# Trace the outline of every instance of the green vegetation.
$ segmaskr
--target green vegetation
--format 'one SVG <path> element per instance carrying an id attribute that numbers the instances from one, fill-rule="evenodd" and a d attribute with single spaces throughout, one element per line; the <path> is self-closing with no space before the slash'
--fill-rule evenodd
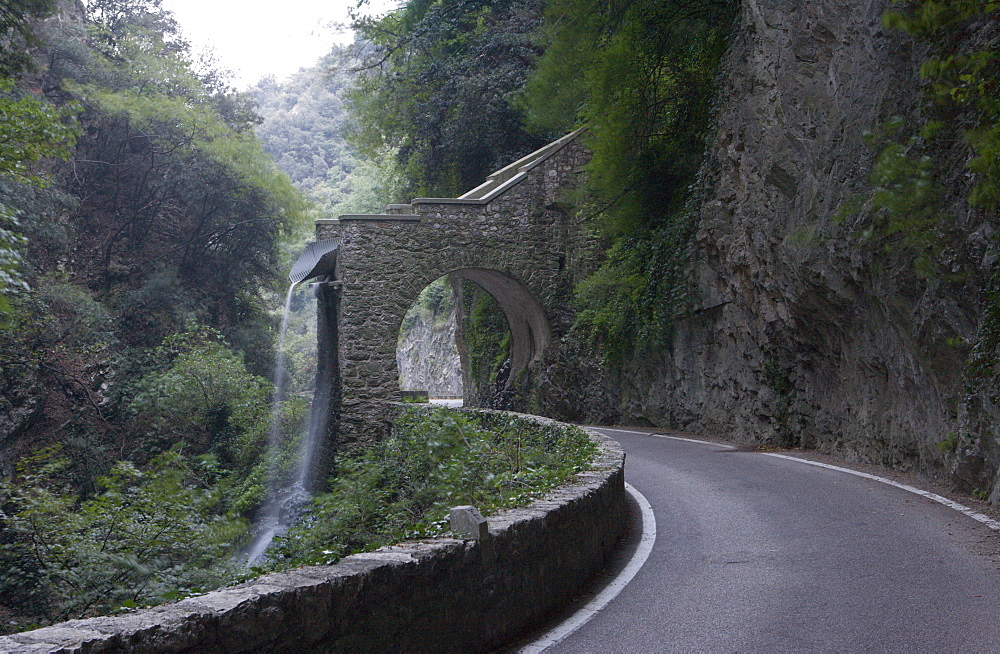
<path id="1" fill-rule="evenodd" d="M 17 483 L 0 483 L 0 504 L 3 508 L 4 537 L 0 550 L 0 588 L 6 605 L 43 623 L 162 602 L 221 585 L 234 579 L 234 566 L 229 555 L 246 531 L 246 521 L 224 510 L 222 487 L 212 483 L 219 474 L 215 460 L 206 455 L 191 461 L 178 445 L 159 455 L 142 469 L 123 461 L 96 480 L 96 493 L 85 499 L 67 488 L 67 472 L 73 462 L 55 446 L 19 462 Z"/>
<path id="2" fill-rule="evenodd" d="M 7 327 L 1 335 L 0 367 L 11 385 L 41 374 L 43 386 L 87 385 L 98 367 L 106 387 L 87 388 L 88 404 L 101 407 L 94 414 L 74 417 L 62 428 L 115 433 L 125 439 L 126 408 L 138 380 L 149 371 L 151 350 L 192 321 L 220 330 L 246 357 L 255 373 L 270 368 L 268 299 L 279 274 L 279 244 L 305 216 L 300 195 L 263 152 L 252 131 L 256 118 L 246 98 L 227 90 L 214 73 L 196 73 L 170 15 L 154 0 L 134 2 L 92 1 L 85 15 L 30 24 L 38 70 L 28 79 L 12 74 L 0 81 L 0 220 L 1 264 Z M 97 333 L 73 333 L 97 316 L 103 316 Z M 76 340 L 90 340 L 86 348 L 76 347 Z"/>
<path id="3" fill-rule="evenodd" d="M 951 431 L 947 436 L 936 444 L 936 448 L 943 453 L 950 453 L 955 452 L 959 442 L 958 435 Z"/>
<path id="4" fill-rule="evenodd" d="M 944 205 L 949 191 L 944 180 L 952 162 L 943 160 L 942 155 L 963 144 L 969 149 L 965 164 L 973 180 L 964 190 L 967 204 L 994 212 L 1000 205 L 1000 98 L 996 86 L 1000 63 L 1000 41 L 994 36 L 976 41 L 969 37 L 994 19 L 1000 3 L 980 0 L 898 0 L 896 9 L 887 11 L 882 19 L 886 26 L 900 30 L 929 45 L 931 54 L 921 64 L 920 74 L 925 83 L 925 98 L 918 115 L 888 119 L 880 135 L 869 137 L 880 150 L 871 178 L 873 191 L 866 205 L 872 221 L 864 236 L 889 237 L 887 247 L 917 253 L 918 272 L 938 269 L 936 260 L 948 242 L 954 239 L 954 218 Z"/>
<path id="5" fill-rule="evenodd" d="M 997 78 L 1000 71 L 1000 42 L 995 35 L 970 48 L 970 35 L 995 21 L 1000 2 L 985 0 L 909 0 L 897 2 L 904 10 L 886 12 L 884 22 L 887 26 L 901 30 L 932 45 L 932 53 L 921 65 L 921 77 L 927 80 L 927 98 L 933 117 L 926 121 L 921 136 L 931 144 L 938 139 L 958 136 L 968 144 L 973 154 L 966 167 L 977 176 L 969 192 L 968 199 L 971 205 L 995 208 L 1000 207 L 1000 96 L 997 92 Z"/>
<path id="6" fill-rule="evenodd" d="M 52 20 L 51 0 L 13 0 L 0 9 L 0 425 L 7 468 L 0 472 L 0 620 L 11 628 L 164 601 L 236 579 L 231 556 L 246 545 L 249 521 L 260 507 L 268 478 L 289 475 L 308 409 L 310 326 L 293 322 L 287 358 L 293 379 L 280 413 L 279 453 L 266 455 L 276 317 L 272 308 L 283 289 L 282 270 L 308 232 L 310 216 L 377 209 L 378 203 L 421 195 L 456 195 L 478 184 L 484 176 L 575 127 L 585 125 L 593 154 L 589 187 L 576 199 L 576 220 L 588 220 L 609 242 L 606 264 L 579 289 L 580 325 L 620 358 L 655 340 L 685 301 L 684 272 L 704 139 L 711 129 L 712 89 L 736 3 L 719 0 L 464 0 L 412 0 L 384 19 L 359 21 L 366 43 L 355 50 L 334 50 L 318 67 L 283 84 L 266 80 L 250 95 L 232 92 L 221 73 L 195 65 L 172 16 L 155 0 L 91 0 Z M 447 507 L 468 502 L 487 512 L 526 501 L 586 467 L 594 449 L 583 432 L 536 426 L 504 415 L 473 416 L 416 408 L 404 414 L 390 440 L 342 453 L 328 488 L 317 497 L 306 521 L 284 538 L 272 564 L 324 561 L 408 536 L 441 533 Z M 509 347 L 504 317 L 486 293 L 466 287 L 467 339 L 478 389 L 495 391 Z M 420 302 L 437 309 L 452 293 L 435 285 Z M 340 140 L 343 124 L 366 162 Z M 315 202 L 310 208 L 288 176 Z"/>
<path id="7" fill-rule="evenodd" d="M 993 27 L 1000 12 L 1000 3 L 986 0 L 900 0 L 883 16 L 884 25 L 905 32 L 929 49 L 929 55 L 921 64 L 920 75 L 924 83 L 924 100 L 915 114 L 890 118 L 879 134 L 870 138 L 879 152 L 870 181 L 874 190 L 868 199 L 852 210 L 863 215 L 861 237 L 882 244 L 883 249 L 912 257 L 916 274 L 931 283 L 968 283 L 972 286 L 960 292 L 982 293 L 984 314 L 980 331 L 969 357 L 967 376 L 970 393 L 991 383 L 1000 360 L 1000 273 L 994 264 L 987 280 L 981 280 L 977 266 L 960 264 L 968 235 L 968 222 L 961 214 L 968 213 L 994 225 L 1000 202 L 1000 95 L 997 84 L 1000 73 L 1000 41 Z M 967 174 L 959 183 L 955 178 L 955 168 L 964 164 Z M 956 200 L 966 205 L 956 210 Z"/>
<path id="8" fill-rule="evenodd" d="M 97 0 L 70 7 L 57 19 L 45 20 L 55 2 L 16 0 L 0 9 L 0 381 L 0 620 L 6 629 L 168 599 L 233 579 L 230 562 L 262 497 L 269 464 L 264 453 L 272 384 L 259 375 L 271 372 L 273 326 L 268 304 L 280 282 L 282 248 L 305 217 L 305 201 L 262 149 L 252 129 L 258 121 L 248 97 L 230 91 L 217 73 L 196 68 L 170 14 L 155 0 Z M 294 396 L 285 406 L 283 438 L 291 450 L 306 410 L 304 400 Z"/>
<path id="9" fill-rule="evenodd" d="M 514 94 L 521 90 L 540 50 L 533 34 L 541 19 L 542 0 L 466 0 L 462 2 L 442 2 L 438 0 L 412 0 L 380 20 L 363 19 L 356 25 L 368 43 L 362 54 L 357 88 L 350 96 L 350 112 L 355 119 L 349 136 L 364 157 L 395 160 L 401 185 L 396 201 L 406 201 L 415 196 L 454 197 L 481 183 L 487 175 L 544 144 L 545 139 L 532 136 L 523 128 L 517 111 L 509 104 Z"/>
<path id="10" fill-rule="evenodd" d="M 727 35 L 734 17 L 735 3 L 724 0 L 552 0 L 547 3 L 543 33 L 546 49 L 520 100 L 530 124 L 551 134 L 586 125 L 594 158 L 588 168 L 590 186 L 596 197 L 596 206 L 589 211 L 612 236 L 668 224 L 687 204 L 688 190 L 701 166 L 711 115 L 717 65 L 727 45 Z"/>
<path id="11" fill-rule="evenodd" d="M 232 560 L 248 535 L 249 519 L 262 501 L 270 462 L 265 452 L 270 411 L 271 383 L 248 372 L 241 356 L 228 349 L 219 332 L 194 325 L 188 331 L 169 337 L 152 354 L 151 370 L 135 383 L 135 393 L 128 404 L 128 419 L 91 433 L 79 428 L 64 436 L 65 442 L 21 458 L 13 477 L 0 485 L 0 606 L 10 622 L 24 626 L 165 601 L 234 581 L 238 568 Z M 303 401 L 291 401 L 284 406 L 286 445 L 275 464 L 290 468 L 295 435 L 306 412 Z M 80 299 L 94 308 L 100 307 L 81 292 Z"/>
<path id="12" fill-rule="evenodd" d="M 685 274 L 699 172 L 711 123 L 716 73 L 735 15 L 736 3 L 728 0 L 547 0 L 474 1 L 454 3 L 413 0 L 383 19 L 358 22 L 369 47 L 362 59 L 364 70 L 349 107 L 355 121 L 352 138 L 365 155 L 393 156 L 405 183 L 402 195 L 457 195 L 479 184 L 488 173 L 579 126 L 587 126 L 587 143 L 593 152 L 586 192 L 575 199 L 578 220 L 587 220 L 611 242 L 606 264 L 578 290 L 579 326 L 601 342 L 610 359 L 620 361 L 638 346 L 655 346 L 687 299 Z M 491 338 L 499 343 L 502 330 Z"/>
<path id="13" fill-rule="evenodd" d="M 147 455 L 181 445 L 188 454 L 210 458 L 228 487 L 227 509 L 248 517 L 262 502 L 268 469 L 267 437 L 271 414 L 272 383 L 248 371 L 241 356 L 228 349 L 220 333 L 192 325 L 188 331 L 168 337 L 153 355 L 163 363 L 136 383 L 137 391 L 129 404 L 132 427 L 138 436 L 132 460 L 142 462 Z M 294 450 L 293 441 L 308 413 L 307 400 L 291 395 L 282 403 L 281 430 L 286 442 L 283 457 L 288 458 Z"/>
<path id="14" fill-rule="evenodd" d="M 195 431 L 222 421 L 207 419 L 205 413 L 231 415 L 227 428 L 238 437 L 200 442 L 184 438 L 142 464 L 122 460 L 97 477 L 91 490 L 77 491 L 79 460 L 64 447 L 52 446 L 21 460 L 13 480 L 0 483 L 0 591 L 12 622 L 25 629 L 43 623 L 161 603 L 231 583 L 247 576 L 235 555 L 247 544 L 250 508 L 260 502 L 265 461 L 253 425 L 267 424 L 255 418 L 249 430 L 241 431 L 242 411 L 261 412 L 257 395 L 263 381 L 247 378 L 232 354 L 201 334 L 189 334 L 164 346 L 176 353 L 170 368 L 146 380 L 147 394 L 136 400 L 147 415 L 188 421 Z M 455 505 L 474 504 L 487 514 L 524 504 L 589 467 L 597 448 L 581 429 L 543 425 L 510 414 L 465 414 L 438 408 L 407 408 L 387 440 L 341 453 L 327 491 L 316 496 L 304 519 L 287 534 L 259 570 L 333 561 L 351 552 L 372 549 L 401 539 L 445 534 L 448 510 Z M 246 380 L 253 388 L 245 393 L 236 388 L 198 396 L 214 376 Z M 175 383 L 178 387 L 171 397 L 188 398 L 188 416 L 171 407 L 158 407 L 157 394 Z"/>
<path id="15" fill-rule="evenodd" d="M 341 457 L 328 491 L 315 497 L 310 512 L 282 540 L 270 560 L 272 567 L 331 563 L 352 552 L 368 550 L 403 539 L 428 537 L 446 534 L 448 512 L 452 506 L 471 504 L 488 516 L 500 509 L 523 505 L 588 467 L 597 449 L 585 432 L 574 427 L 544 426 L 530 420 L 503 413 L 469 414 L 438 408 L 407 408 L 396 422 L 391 437 Z"/>
<path id="16" fill-rule="evenodd" d="M 510 334 L 505 315 L 495 299 L 483 289 L 471 282 L 462 281 L 462 299 L 463 337 L 469 360 L 466 383 L 472 383 L 472 389 L 467 389 L 466 396 L 474 395 L 478 406 L 497 408 L 509 408 L 501 394 L 501 388 L 506 382 L 503 366 L 510 356 Z"/>
<path id="17" fill-rule="evenodd" d="M 391 162 L 381 158 L 371 161 L 360 158 L 345 140 L 344 133 L 349 120 L 346 99 L 360 63 L 349 48 L 334 47 L 316 66 L 299 72 L 280 83 L 272 78 L 263 80 L 250 90 L 263 122 L 255 129 L 266 150 L 292 181 L 313 203 L 321 216 L 334 217 L 341 214 L 379 212 L 394 194 L 398 179 Z M 311 229 L 307 229 L 304 238 L 312 239 Z"/>
<path id="18" fill-rule="evenodd" d="M 590 222 L 612 242 L 604 265 L 577 289 L 578 325 L 598 339 L 610 361 L 619 362 L 638 347 L 655 349 L 677 313 L 683 310 L 688 292 L 685 273 L 705 145 L 711 126 L 716 73 L 734 17 L 736 3 L 723 0 L 641 0 L 637 1 L 553 0 L 547 3 L 543 33 L 545 51 L 519 102 L 532 126 L 551 134 L 585 124 L 593 157 L 588 167 L 588 196 L 580 200 L 579 217 Z"/>
<path id="19" fill-rule="evenodd" d="M 0 125 L 0 180 L 5 186 L 37 188 L 46 184 L 46 176 L 34 166 L 41 160 L 55 158 L 67 159 L 77 133 L 71 106 L 62 111 L 37 98 L 31 91 L 17 87 L 13 79 L 0 77 L 0 116 L 4 117 Z M 21 212 L 0 195 L 0 327 L 9 318 L 12 309 L 8 296 L 30 289 L 20 273 L 24 262 L 19 250 L 27 241 L 19 232 L 20 222 L 17 218 Z M 4 50 L 0 49 L 0 69 L 13 66 L 14 62 L 3 63 Z M 10 21 L 5 17 L 0 29 Z M 15 28 L 7 26 L 7 32 Z"/>
<path id="20" fill-rule="evenodd" d="M 686 305 L 689 292 L 686 274 L 688 248 L 694 225 L 694 217 L 682 212 L 674 224 L 656 229 L 642 230 L 616 240 L 608 251 L 603 265 L 576 288 L 577 325 L 596 338 L 603 350 L 606 362 L 619 365 L 629 356 L 638 352 L 654 352 L 664 345 L 673 320 Z"/>

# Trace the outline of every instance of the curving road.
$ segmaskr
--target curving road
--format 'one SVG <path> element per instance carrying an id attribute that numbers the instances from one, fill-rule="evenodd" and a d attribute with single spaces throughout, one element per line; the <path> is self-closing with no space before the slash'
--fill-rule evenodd
<path id="1" fill-rule="evenodd" d="M 784 651 L 1000 652 L 1000 563 L 998 537 L 989 528 L 943 505 L 878 482 L 763 454 L 725 446 L 604 429 L 600 430 L 622 443 L 627 454 L 626 478 L 653 505 L 657 536 L 646 563 L 618 596 L 579 629 L 544 651 L 551 652 L 763 652 Z"/>

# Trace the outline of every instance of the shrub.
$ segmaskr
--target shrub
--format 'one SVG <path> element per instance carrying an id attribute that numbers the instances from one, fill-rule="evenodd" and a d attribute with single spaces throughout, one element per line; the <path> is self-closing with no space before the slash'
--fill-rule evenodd
<path id="1" fill-rule="evenodd" d="M 20 461 L 15 481 L 0 484 L 0 521 L 6 538 L 0 548 L 0 593 L 9 609 L 21 612 L 26 609 L 47 620 L 57 620 L 164 602 L 221 585 L 234 578 L 231 554 L 248 529 L 244 520 L 223 512 L 223 499 L 211 456 L 192 463 L 178 446 L 154 458 L 144 470 L 122 461 L 97 482 L 99 492 L 86 500 L 67 488 L 65 474 L 70 464 L 55 445 Z"/>
<path id="2" fill-rule="evenodd" d="M 329 491 L 315 497 L 310 511 L 280 542 L 271 556 L 270 566 L 333 562 L 351 552 L 374 548 L 406 538 L 435 536 L 447 533 L 446 523 L 449 509 L 455 505 L 473 504 L 487 515 L 500 509 L 524 504 L 587 468 L 597 448 L 581 429 L 556 425 L 547 426 L 519 417 L 501 413 L 476 415 L 437 408 L 406 408 L 396 422 L 390 438 L 341 455 Z"/>

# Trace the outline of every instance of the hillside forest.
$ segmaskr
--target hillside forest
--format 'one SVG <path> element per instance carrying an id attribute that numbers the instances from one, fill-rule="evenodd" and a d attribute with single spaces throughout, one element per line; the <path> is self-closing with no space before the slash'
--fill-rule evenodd
<path id="1" fill-rule="evenodd" d="M 586 186 L 567 199 L 567 214 L 591 232 L 600 252 L 573 294 L 575 323 L 560 352 L 590 366 L 599 389 L 566 383 L 566 392 L 601 398 L 558 413 L 555 417 L 693 427 L 669 413 L 631 410 L 624 392 L 643 365 L 673 354 L 679 325 L 700 306 L 693 262 L 708 249 L 699 228 L 703 204 L 720 182 L 710 151 L 720 128 L 720 90 L 736 40 L 747 37 L 748 2 L 732 0 L 408 0 L 382 18 L 356 13 L 357 38 L 285 80 L 266 78 L 247 91 L 237 91 L 212 61 L 196 57 L 160 0 L 4 0 L 0 14 L 0 622 L 6 630 L 166 601 L 252 575 L 235 562 L 264 499 L 266 478 L 293 464 L 266 456 L 279 322 L 290 264 L 312 236 L 314 218 L 366 212 L 416 197 L 454 197 L 479 184 L 488 173 L 581 126 L 591 155 Z M 912 287 L 962 297 L 976 328 L 950 340 L 961 391 L 992 415 L 1000 353 L 1000 285 L 994 256 L 986 271 L 962 266 L 963 221 L 970 211 L 995 228 L 1000 195 L 1000 3 L 984 0 L 907 0 L 888 4 L 877 21 L 918 59 L 912 112 L 884 115 L 865 137 L 869 153 L 864 182 L 823 223 L 859 260 L 905 262 L 896 274 Z M 453 290 L 445 279 L 417 301 L 424 314 L 446 315 L 461 303 L 467 378 L 488 405 L 505 357 L 504 318 L 487 294 L 472 287 Z M 954 430 L 906 459 L 862 458 L 944 474 L 955 461 L 978 462 L 956 485 L 992 499 L 1000 442 L 989 420 Z M 308 417 L 313 370 L 310 316 L 301 313 L 291 324 L 286 366 L 291 380 L 277 420 L 281 441 L 291 445 Z M 758 383 L 774 398 L 765 445 L 818 446 L 793 419 L 797 385 L 779 351 L 760 350 Z M 293 309 L 305 309 L 312 299 L 305 291 L 292 296 Z M 801 229 L 793 239 L 814 244 L 822 235 Z M 520 408 L 545 407 L 529 392 Z"/>

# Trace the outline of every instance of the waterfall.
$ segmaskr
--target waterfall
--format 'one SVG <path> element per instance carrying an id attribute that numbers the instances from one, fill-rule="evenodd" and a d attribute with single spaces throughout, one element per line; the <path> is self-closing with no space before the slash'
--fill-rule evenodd
<path id="1" fill-rule="evenodd" d="M 272 409 L 268 435 L 268 446 L 271 453 L 275 453 L 280 445 L 281 419 L 281 410 L 284 397 L 287 374 L 285 367 L 287 331 L 293 295 L 296 284 L 291 283 L 286 294 L 279 335 L 274 375 L 274 394 L 272 402 Z M 272 476 L 276 473 L 272 468 Z"/>
<path id="2" fill-rule="evenodd" d="M 310 497 L 305 487 L 315 449 L 316 436 L 312 433 L 314 420 L 310 420 L 309 432 L 304 439 L 296 474 L 283 485 L 277 463 L 281 447 L 281 417 L 287 379 L 286 362 L 286 339 L 293 295 L 296 285 L 293 281 L 286 295 L 280 329 L 274 375 L 274 391 L 268 435 L 268 482 L 264 504 L 253 528 L 255 535 L 246 553 L 247 563 L 252 565 L 260 561 L 276 535 L 283 534 L 294 521 Z"/>
<path id="3" fill-rule="evenodd" d="M 283 534 L 300 516 L 309 500 L 312 483 L 317 471 L 321 442 L 326 430 L 331 390 L 331 372 L 320 365 L 308 423 L 299 440 L 301 444 L 294 473 L 283 483 L 279 462 L 282 446 L 281 417 L 287 379 L 285 367 L 286 341 L 293 294 L 297 284 L 308 279 L 319 277 L 329 280 L 334 270 L 340 239 L 326 239 L 308 245 L 293 266 L 289 274 L 290 286 L 286 296 L 280 331 L 274 378 L 275 389 L 268 435 L 268 485 L 263 505 L 254 525 L 252 542 L 245 554 L 248 566 L 260 562 L 274 538 Z M 323 297 L 322 283 L 312 284 L 318 300 Z"/>

